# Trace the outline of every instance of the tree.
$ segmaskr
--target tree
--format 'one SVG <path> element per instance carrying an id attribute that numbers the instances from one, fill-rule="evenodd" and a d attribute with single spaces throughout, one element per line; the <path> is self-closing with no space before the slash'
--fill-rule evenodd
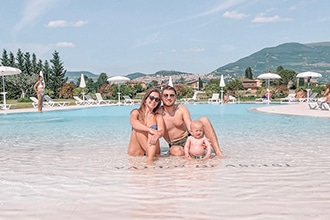
<path id="1" fill-rule="evenodd" d="M 98 91 L 103 84 L 108 84 L 108 80 L 107 82 L 108 77 L 107 77 L 106 73 L 101 73 L 98 78 L 96 82 L 96 88 Z"/>
<path id="2" fill-rule="evenodd" d="M 283 69 L 276 73 L 278 74 L 282 77 L 281 78 L 279 81 L 281 85 L 289 85 L 290 80 L 292 82 L 290 83 L 295 82 L 296 78 L 296 73 L 295 71 Z"/>
<path id="3" fill-rule="evenodd" d="M 247 67 L 245 71 L 245 77 L 249 79 L 253 79 L 253 75 L 251 67 Z"/>
<path id="4" fill-rule="evenodd" d="M 62 98 L 72 98 L 73 96 L 73 92 L 75 87 L 74 83 L 70 82 L 71 83 L 65 83 L 61 89 L 60 92 L 59 97 Z"/>
<path id="5" fill-rule="evenodd" d="M 53 54 L 53 59 L 50 60 L 51 64 L 52 63 L 50 76 L 49 79 L 49 87 L 54 93 L 54 97 L 59 97 L 60 90 L 67 80 L 67 77 L 65 77 L 66 70 L 64 70 L 63 64 L 60 59 L 59 54 L 56 50 Z"/>
<path id="6" fill-rule="evenodd" d="M 238 93 L 238 91 L 244 89 L 243 85 L 241 80 L 237 79 L 235 79 L 231 80 L 230 82 L 228 82 L 226 86 L 227 90 L 234 91 L 234 93 Z"/>
<path id="7" fill-rule="evenodd" d="M 8 83 L 10 83 L 10 88 L 8 91 L 8 96 L 10 97 L 19 98 L 17 97 L 25 98 L 26 95 L 31 95 L 33 92 L 33 86 L 37 79 L 37 74 L 35 74 L 32 70 L 32 64 L 30 59 L 30 55 L 27 51 L 24 55 L 20 49 L 19 49 L 16 57 L 17 63 L 12 66 L 16 67 L 22 71 L 22 73 L 18 75 L 9 76 L 7 80 Z"/>

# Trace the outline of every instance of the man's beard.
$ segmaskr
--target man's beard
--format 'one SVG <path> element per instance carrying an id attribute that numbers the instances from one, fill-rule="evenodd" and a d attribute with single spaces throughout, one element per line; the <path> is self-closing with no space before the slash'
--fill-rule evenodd
<path id="1" fill-rule="evenodd" d="M 174 102 L 171 104 L 165 104 L 165 102 L 163 102 L 163 106 L 168 107 L 170 107 L 174 105 L 176 103 Z"/>

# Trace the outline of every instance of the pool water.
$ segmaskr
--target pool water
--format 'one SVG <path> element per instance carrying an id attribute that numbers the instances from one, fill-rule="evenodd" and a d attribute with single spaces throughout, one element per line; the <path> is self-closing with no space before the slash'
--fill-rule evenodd
<path id="1" fill-rule="evenodd" d="M 0 115 L 0 217 L 6 219 L 201 219 L 328 219 L 330 215 L 330 184 L 328 180 L 330 176 L 329 119 L 266 114 L 250 110 L 261 104 L 236 104 L 220 105 L 198 104 L 188 106 L 193 120 L 206 115 L 211 121 L 219 139 L 224 158 L 215 158 L 205 161 L 192 160 L 187 162 L 184 158 L 164 156 L 157 160 L 154 167 L 146 167 L 144 157 L 131 157 L 126 154 L 131 128 L 129 121 L 129 113 L 135 106 L 109 106 L 60 111 Z M 167 144 L 162 140 L 161 144 L 162 152 L 168 151 Z"/>

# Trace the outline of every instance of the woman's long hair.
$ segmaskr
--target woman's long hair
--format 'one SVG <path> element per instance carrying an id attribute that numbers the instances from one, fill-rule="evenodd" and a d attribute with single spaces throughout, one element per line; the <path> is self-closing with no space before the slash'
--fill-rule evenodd
<path id="1" fill-rule="evenodd" d="M 144 124 L 145 114 L 146 104 L 146 100 L 150 95 L 153 92 L 155 92 L 159 94 L 159 99 L 161 96 L 161 95 L 160 91 L 156 88 L 152 88 L 148 90 L 145 94 L 141 101 L 140 107 L 138 108 L 139 116 L 139 121 L 143 122 Z M 158 102 L 157 106 L 154 108 L 152 112 L 155 114 L 161 105 L 161 101 L 159 102 Z"/>

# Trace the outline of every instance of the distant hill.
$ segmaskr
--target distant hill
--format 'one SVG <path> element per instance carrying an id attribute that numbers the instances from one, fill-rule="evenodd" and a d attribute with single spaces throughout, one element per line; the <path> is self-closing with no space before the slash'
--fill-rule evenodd
<path id="1" fill-rule="evenodd" d="M 132 73 L 125 76 L 129 78 L 132 80 L 137 78 L 146 76 L 146 74 L 138 72 L 134 73 Z"/>
<path id="2" fill-rule="evenodd" d="M 259 51 L 241 59 L 233 63 L 228 64 L 217 69 L 211 73 L 217 76 L 223 74 L 231 78 L 237 78 L 245 75 L 245 70 L 247 67 L 251 67 L 253 72 L 254 77 L 256 77 L 260 74 L 270 71 L 276 71 L 277 67 L 281 66 L 285 69 L 293 70 L 297 73 L 307 71 L 312 71 L 321 73 L 324 76 L 317 81 L 322 82 L 330 82 L 330 42 L 324 42 L 322 43 L 301 44 L 299 43 L 287 43 L 274 47 L 265 48 Z"/>
<path id="3" fill-rule="evenodd" d="M 175 81 L 182 77 L 188 81 L 191 80 L 195 80 L 199 77 L 203 79 L 208 79 L 218 77 L 222 74 L 228 79 L 233 78 L 239 78 L 245 76 L 245 70 L 248 66 L 252 68 L 253 75 L 255 78 L 260 74 L 270 71 L 276 71 L 277 67 L 281 66 L 285 69 L 292 70 L 297 73 L 307 71 L 312 71 L 321 73 L 323 77 L 318 79 L 319 82 L 324 83 L 330 82 L 330 42 L 322 42 L 318 43 L 311 43 L 307 44 L 295 43 L 286 43 L 273 47 L 265 48 L 235 62 L 222 66 L 207 74 L 199 75 L 171 70 L 161 70 L 151 74 L 147 74 L 139 72 L 127 74 L 126 77 L 132 79 L 143 80 L 147 82 L 154 80 L 160 80 L 158 81 L 168 80 L 170 75 Z M 99 76 L 87 71 L 67 71 L 66 75 L 70 79 L 67 81 L 76 83 L 82 73 L 96 81 Z"/>
<path id="4" fill-rule="evenodd" d="M 88 71 L 68 71 L 67 70 L 66 75 L 68 78 L 68 82 L 78 83 L 77 82 L 77 81 L 81 76 L 81 74 L 83 74 L 89 78 L 92 78 L 94 82 L 96 82 L 98 77 L 100 76 L 95 74 L 94 74 Z"/>

